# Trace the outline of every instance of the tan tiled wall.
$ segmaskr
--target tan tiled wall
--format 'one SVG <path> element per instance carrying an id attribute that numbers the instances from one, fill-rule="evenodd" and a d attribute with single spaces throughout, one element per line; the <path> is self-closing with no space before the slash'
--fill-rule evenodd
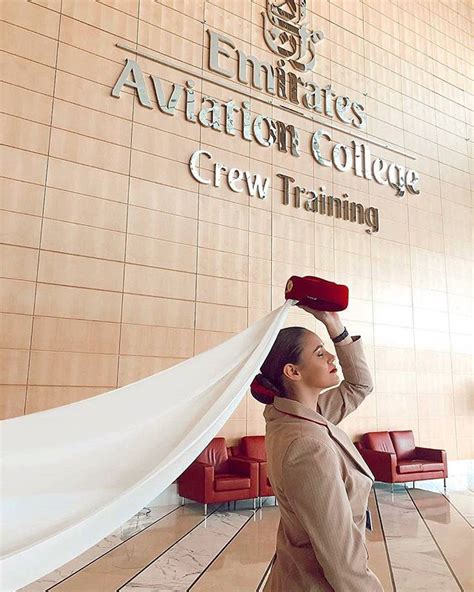
<path id="1" fill-rule="evenodd" d="M 354 439 L 368 430 L 413 429 L 418 445 L 447 448 L 449 459 L 473 458 L 473 404 L 472 159 L 472 119 L 469 75 L 472 71 L 470 2 L 459 0 L 308 0 L 310 27 L 324 31 L 313 79 L 364 103 L 369 118 L 365 136 L 415 156 L 416 161 L 387 149 L 373 147 L 373 154 L 413 167 L 421 174 L 421 194 L 397 198 L 393 189 L 316 164 L 309 151 L 309 136 L 322 125 L 252 99 L 252 111 L 280 118 L 302 130 L 302 155 L 297 158 L 186 121 L 180 104 L 174 117 L 140 106 L 131 87 L 114 99 L 110 92 L 130 52 L 116 47 L 118 41 L 163 57 L 189 71 L 190 75 L 138 56 L 143 72 L 156 74 L 168 84 L 194 78 L 198 95 L 205 93 L 223 100 L 246 101 L 245 88 L 208 72 L 206 26 L 232 37 L 242 51 L 276 62 L 263 40 L 260 13 L 265 0 L 2 0 L 2 55 L 1 260 L 1 414 L 6 418 L 39 411 L 92 396 L 154 373 L 219 343 L 281 304 L 286 280 L 292 274 L 313 274 L 350 286 L 350 306 L 340 315 L 352 335 L 361 334 L 376 386 L 374 394 L 342 424 Z M 265 201 L 195 182 L 188 169 L 189 156 L 199 147 L 210 149 L 215 160 L 275 178 L 276 172 L 286 172 L 308 187 L 324 184 L 338 196 L 347 191 L 353 200 L 379 209 L 380 232 L 368 236 L 363 226 L 283 205 L 278 186 Z M 240 435 L 263 433 L 262 407 L 247 395 L 222 431 L 232 444 Z M 325 328 L 300 310 L 291 313 L 287 323 L 308 325 L 330 344 Z M 348 142 L 354 127 L 333 134 L 333 140 Z M 230 83 L 232 92 L 198 77 L 202 73 L 212 81 Z"/>

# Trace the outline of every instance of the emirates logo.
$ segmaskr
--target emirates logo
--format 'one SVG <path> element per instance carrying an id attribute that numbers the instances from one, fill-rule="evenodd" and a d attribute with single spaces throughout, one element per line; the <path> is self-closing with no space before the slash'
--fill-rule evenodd
<path id="1" fill-rule="evenodd" d="M 271 2 L 267 0 L 266 12 L 262 12 L 264 24 L 264 38 L 269 48 L 282 59 L 287 59 L 294 69 L 303 73 L 313 69 L 316 62 L 315 45 L 325 37 L 322 31 L 310 31 L 304 21 L 306 14 L 306 0 L 283 0 Z"/>

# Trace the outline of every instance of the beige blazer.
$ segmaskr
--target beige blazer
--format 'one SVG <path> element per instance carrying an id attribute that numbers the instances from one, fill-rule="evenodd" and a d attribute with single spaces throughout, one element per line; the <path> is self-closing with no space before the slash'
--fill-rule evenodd
<path id="1" fill-rule="evenodd" d="M 263 592 L 384 592 L 381 583 L 367 565 L 368 553 L 365 541 L 366 510 L 369 496 L 375 477 L 346 433 L 335 425 L 359 406 L 373 389 L 373 382 L 364 355 L 361 336 L 357 335 L 352 343 L 334 346 L 344 377 L 339 385 L 320 394 L 316 411 L 300 403 L 277 396 L 273 403 L 265 406 L 264 415 L 266 422 L 266 443 L 269 477 L 278 502 L 281 516 L 277 536 L 274 562 Z"/>

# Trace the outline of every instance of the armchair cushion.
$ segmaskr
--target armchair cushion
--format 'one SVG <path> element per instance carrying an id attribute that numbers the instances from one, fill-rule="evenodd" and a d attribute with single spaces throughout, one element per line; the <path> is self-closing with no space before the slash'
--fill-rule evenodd
<path id="1" fill-rule="evenodd" d="M 215 476 L 214 485 L 215 491 L 229 491 L 234 490 L 249 489 L 251 486 L 251 482 L 250 478 L 233 474 L 220 474 Z"/>
<path id="2" fill-rule="evenodd" d="M 240 445 L 241 454 L 246 457 L 257 459 L 261 461 L 266 461 L 267 459 L 265 443 L 265 438 L 262 434 L 262 436 L 245 436 L 241 438 Z"/>
<path id="3" fill-rule="evenodd" d="M 415 445 L 413 431 L 411 430 L 400 430 L 398 431 L 390 431 L 390 435 L 397 457 L 399 461 L 404 460 L 411 460 L 415 458 Z"/>
<path id="4" fill-rule="evenodd" d="M 388 431 L 382 431 L 378 432 L 369 432 L 364 435 L 363 440 L 363 445 L 367 448 L 371 450 L 390 453 L 395 454 L 395 450 L 391 439 Z"/>
<path id="5" fill-rule="evenodd" d="M 429 462 L 421 460 L 424 473 L 425 472 L 436 471 L 440 471 L 444 470 L 444 463 L 442 462 Z"/>
<path id="6" fill-rule="evenodd" d="M 419 460 L 407 460 L 398 462 L 397 467 L 397 472 L 400 474 L 411 473 L 423 471 L 423 467 Z"/>
<path id="7" fill-rule="evenodd" d="M 439 463 L 435 462 L 425 461 L 421 459 L 415 459 L 411 460 L 400 461 L 397 465 L 397 473 L 402 474 L 417 472 L 427 472 L 440 470 L 441 472 L 444 468 L 444 464 L 441 462 Z"/>
<path id="8" fill-rule="evenodd" d="M 216 436 L 196 459 L 196 461 L 206 463 L 213 466 L 216 474 L 227 472 L 228 464 L 228 452 L 225 438 Z"/>

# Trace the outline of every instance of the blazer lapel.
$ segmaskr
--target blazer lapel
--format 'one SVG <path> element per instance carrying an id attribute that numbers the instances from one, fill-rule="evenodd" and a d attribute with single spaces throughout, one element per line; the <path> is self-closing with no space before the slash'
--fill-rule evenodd
<path id="1" fill-rule="evenodd" d="M 370 468 L 366 463 L 355 446 L 350 440 L 346 433 L 332 424 L 328 422 L 328 428 L 331 435 L 346 451 L 365 474 L 375 483 L 375 477 Z"/>
<path id="2" fill-rule="evenodd" d="M 281 397 L 274 397 L 273 406 L 280 412 L 307 420 L 324 426 L 327 428 L 330 435 L 346 452 L 366 475 L 373 481 L 375 481 L 374 475 L 358 451 L 345 433 L 317 412 L 299 402 Z"/>

